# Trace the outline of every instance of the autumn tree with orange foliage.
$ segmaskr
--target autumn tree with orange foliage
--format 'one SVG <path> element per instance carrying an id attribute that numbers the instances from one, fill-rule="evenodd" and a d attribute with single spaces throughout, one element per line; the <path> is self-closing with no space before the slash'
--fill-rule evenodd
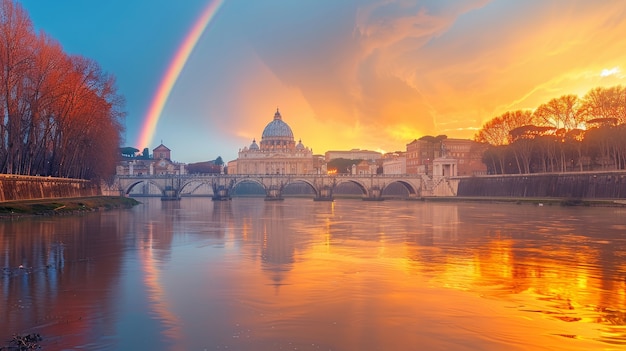
<path id="1" fill-rule="evenodd" d="M 482 157 L 492 174 L 583 171 L 600 169 L 605 170 L 626 169 L 626 89 L 621 86 L 592 88 L 582 99 L 575 95 L 565 95 L 551 100 L 532 111 L 522 111 L 508 112 L 485 123 L 474 139 L 489 146 Z"/>
<path id="2" fill-rule="evenodd" d="M 92 60 L 79 56 L 70 56 L 65 53 L 59 43 L 42 32 L 36 33 L 27 14 L 20 4 L 10 0 L 0 0 L 0 111 L 2 118 L 0 125 L 0 172 L 9 174 L 38 175 L 90 179 L 107 179 L 114 175 L 124 116 L 122 110 L 124 100 L 117 94 L 114 78 L 102 72 L 98 64 Z"/>

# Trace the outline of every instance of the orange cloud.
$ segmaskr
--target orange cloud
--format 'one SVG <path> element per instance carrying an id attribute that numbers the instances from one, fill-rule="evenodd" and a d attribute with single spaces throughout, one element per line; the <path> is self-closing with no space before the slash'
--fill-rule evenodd
<path id="1" fill-rule="evenodd" d="M 330 6 L 326 3 L 312 2 L 276 6 L 250 4 L 235 14 L 234 7 L 224 6 L 221 26 L 217 22 L 214 32 L 229 35 L 230 44 L 211 59 L 221 60 L 227 73 L 218 73 L 220 88 L 211 91 L 213 100 L 228 117 L 228 122 L 219 127 L 223 133 L 230 133 L 242 147 L 259 138 L 265 125 L 270 122 L 276 107 L 280 108 L 285 121 L 292 127 L 295 137 L 318 153 L 331 149 L 361 148 L 366 149 L 401 150 L 412 140 L 427 134 L 471 138 L 486 121 L 507 111 L 534 108 L 555 97 L 572 93 L 582 95 L 593 87 L 623 84 L 625 64 L 626 3 L 615 1 L 560 1 L 522 2 L 478 0 L 474 1 L 381 1 L 364 4 L 358 1 L 342 1 Z"/>

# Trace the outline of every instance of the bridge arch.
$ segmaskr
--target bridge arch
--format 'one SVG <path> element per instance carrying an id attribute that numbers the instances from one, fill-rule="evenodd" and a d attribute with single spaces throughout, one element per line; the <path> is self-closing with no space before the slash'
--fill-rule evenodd
<path id="1" fill-rule="evenodd" d="M 294 179 L 290 179 L 284 184 L 283 189 L 290 185 L 295 184 L 306 184 L 311 190 L 312 188 L 315 197 L 319 197 L 320 195 L 320 189 L 318 189 L 312 181 L 305 179 L 298 178 Z"/>
<path id="2" fill-rule="evenodd" d="M 245 183 L 253 183 L 258 185 L 263 189 L 266 194 L 268 190 L 267 187 L 263 182 L 262 179 L 257 178 L 253 177 L 247 177 L 243 178 L 237 179 L 231 184 L 229 191 L 234 192 L 237 187 Z"/>
<path id="3" fill-rule="evenodd" d="M 368 187 L 360 181 L 356 179 L 345 179 L 337 178 L 336 185 L 335 183 L 335 188 L 336 188 L 340 185 L 346 183 L 354 184 L 361 190 L 363 195 L 367 197 L 367 196 L 371 195 L 369 193 Z"/>
<path id="4" fill-rule="evenodd" d="M 143 179 L 136 181 L 132 182 L 124 189 L 123 189 L 125 197 L 126 196 L 128 196 L 134 188 L 138 185 L 143 183 L 152 185 L 156 187 L 161 193 L 161 194 L 164 193 L 164 189 L 161 185 L 154 181 L 150 179 Z"/>
<path id="5" fill-rule="evenodd" d="M 210 195 L 213 195 L 213 191 L 211 182 L 207 180 L 199 179 L 192 179 L 185 182 L 181 185 L 180 190 L 179 189 L 180 194 L 185 194 L 184 190 L 189 189 L 189 195 L 193 195 L 195 191 L 202 187 L 203 186 L 207 186 L 207 187 L 210 191 Z"/>
<path id="6" fill-rule="evenodd" d="M 383 193 L 385 189 L 392 185 L 393 184 L 399 184 L 403 186 L 408 192 L 409 193 L 409 197 L 417 197 L 421 194 L 421 190 L 420 188 L 416 188 L 414 185 L 407 181 L 401 180 L 395 180 L 391 182 L 390 182 L 383 186 L 382 190 L 381 188 L 381 193 Z"/>

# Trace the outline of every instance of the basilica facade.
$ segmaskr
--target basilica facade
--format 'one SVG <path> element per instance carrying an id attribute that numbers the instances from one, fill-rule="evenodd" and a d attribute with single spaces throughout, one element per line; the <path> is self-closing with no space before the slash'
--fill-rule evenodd
<path id="1" fill-rule="evenodd" d="M 310 174 L 318 172 L 314 169 L 312 150 L 304 146 L 300 140 L 296 145 L 293 133 L 288 124 L 284 122 L 278 108 L 272 121 L 267 124 L 263 131 L 261 139 L 258 145 L 255 138 L 250 145 L 239 150 L 238 159 L 228 163 L 228 174 L 246 174 L 257 175 L 262 174 L 266 175 L 275 174 Z"/>

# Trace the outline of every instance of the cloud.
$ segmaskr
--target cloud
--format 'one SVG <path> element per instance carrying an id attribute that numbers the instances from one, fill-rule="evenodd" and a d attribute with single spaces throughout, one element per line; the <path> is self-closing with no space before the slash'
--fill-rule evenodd
<path id="1" fill-rule="evenodd" d="M 621 72 L 619 68 L 617 66 L 610 69 L 602 69 L 602 70 L 600 74 L 601 77 L 606 77 L 610 76 L 617 75 Z"/>
<path id="2" fill-rule="evenodd" d="M 406 143 L 427 134 L 471 138 L 484 122 L 509 110 L 534 108 L 554 97 L 570 93 L 583 94 L 595 86 L 615 83 L 620 77 L 619 67 L 626 57 L 623 34 L 626 30 L 626 3 L 614 1 L 528 1 L 478 0 L 472 1 L 346 0 L 337 2 L 268 0 L 261 2 L 226 2 L 221 24 L 215 31 L 220 44 L 230 48 L 218 53 L 225 72 L 217 73 L 223 88 L 219 95 L 222 104 L 231 104 L 224 111 L 232 111 L 232 120 L 237 122 L 239 137 L 260 136 L 263 126 L 270 121 L 276 106 L 280 107 L 285 119 L 304 143 L 320 152 L 328 149 L 361 148 L 402 149 Z"/>
<path id="3" fill-rule="evenodd" d="M 433 39 L 443 34 L 462 13 L 484 5 L 484 1 L 468 2 L 461 7 L 451 2 L 380 1 L 367 3 L 346 1 L 336 6 L 318 6 L 319 2 L 309 2 L 297 7 L 286 4 L 275 11 L 263 11 L 259 8 L 249 11 L 254 13 L 254 19 L 246 24 L 249 28 L 249 40 L 257 55 L 279 80 L 299 91 L 320 122 L 332 120 L 350 127 L 360 125 L 359 130 L 372 132 L 372 137 L 389 138 L 389 134 L 379 135 L 381 130 L 389 130 L 388 125 L 395 125 L 418 132 L 433 133 L 436 128 L 433 108 L 419 86 L 419 71 L 409 57 Z M 398 134 L 407 137 L 405 133 L 392 133 L 391 138 Z"/>

